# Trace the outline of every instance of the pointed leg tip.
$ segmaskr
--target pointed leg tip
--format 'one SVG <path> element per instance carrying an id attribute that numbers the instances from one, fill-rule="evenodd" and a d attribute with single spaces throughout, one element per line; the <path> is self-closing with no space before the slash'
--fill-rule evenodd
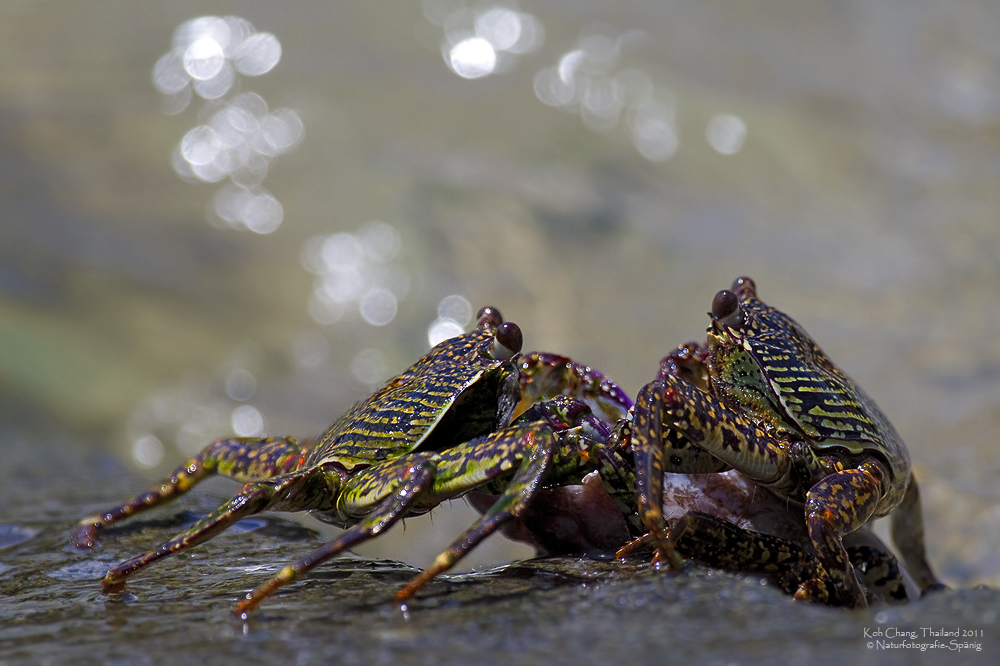
<path id="1" fill-rule="evenodd" d="M 680 569 L 683 563 L 683 558 L 671 547 L 661 547 L 657 548 L 654 554 L 652 562 L 654 566 L 658 567 L 664 564 L 670 569 L 675 571 Z"/>
<path id="2" fill-rule="evenodd" d="M 104 594 L 116 594 L 124 591 L 126 587 L 125 580 L 115 580 L 106 576 L 102 580 L 102 590 Z"/>
<path id="3" fill-rule="evenodd" d="M 244 620 L 248 619 L 249 615 L 260 603 L 260 599 L 252 592 L 248 592 L 243 597 L 230 612 L 231 616 L 235 618 Z"/>
<path id="4" fill-rule="evenodd" d="M 242 607 L 242 604 L 238 604 L 237 606 L 233 608 L 230 612 L 231 617 L 237 620 L 246 621 L 249 619 L 249 610 Z"/>
<path id="5" fill-rule="evenodd" d="M 404 604 L 414 598 L 418 590 L 422 588 L 427 581 L 423 576 L 418 576 L 403 588 L 395 593 L 394 598 L 396 602 Z"/>
<path id="6" fill-rule="evenodd" d="M 96 539 L 97 525 L 92 523 L 78 525 L 71 535 L 71 542 L 75 548 L 90 550 L 96 545 Z"/>

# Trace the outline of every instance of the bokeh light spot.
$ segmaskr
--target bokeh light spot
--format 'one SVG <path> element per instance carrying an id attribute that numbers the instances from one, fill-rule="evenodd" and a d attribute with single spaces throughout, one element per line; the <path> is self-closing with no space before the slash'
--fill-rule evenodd
<path id="1" fill-rule="evenodd" d="M 229 373 L 226 378 L 225 383 L 226 393 L 231 399 L 239 401 L 246 401 L 253 397 L 256 390 L 256 380 L 253 374 L 243 368 L 237 368 Z"/>
<path id="2" fill-rule="evenodd" d="M 464 329 L 459 323 L 449 318 L 442 317 L 434 321 L 428 329 L 428 342 L 432 347 L 447 339 L 454 337 L 463 333 Z"/>
<path id="3" fill-rule="evenodd" d="M 726 155 L 732 155 L 738 153 L 743 147 L 746 137 L 747 130 L 745 122 L 737 116 L 730 114 L 717 114 L 710 119 L 706 129 L 706 137 L 711 147 L 721 154 Z"/>
<path id="4" fill-rule="evenodd" d="M 156 466 L 162 462 L 164 455 L 164 448 L 162 443 L 158 438 L 153 435 L 146 435 L 134 441 L 132 453 L 135 461 L 139 466 L 146 468 L 151 468 Z"/>
<path id="5" fill-rule="evenodd" d="M 258 436 L 263 434 L 265 426 L 263 417 L 257 409 L 249 405 L 240 405 L 232 411 L 231 419 L 232 429 L 237 435 L 247 437 Z"/>
<path id="6" fill-rule="evenodd" d="M 183 58 L 184 69 L 194 80 L 208 80 L 219 74 L 225 64 L 225 58 L 222 47 L 213 37 L 205 36 L 197 39 L 185 50 Z"/>
<path id="7" fill-rule="evenodd" d="M 449 53 L 449 62 L 455 73 L 464 78 L 473 79 L 484 77 L 492 73 L 497 66 L 497 55 L 492 43 L 480 37 L 472 37 L 459 42 L 452 47 Z"/>
<path id="8" fill-rule="evenodd" d="M 371 387 L 382 383 L 388 373 L 386 358 L 381 351 L 374 349 L 366 349 L 357 353 L 351 361 L 351 373 L 359 381 Z"/>
<path id="9" fill-rule="evenodd" d="M 465 326 L 471 321 L 473 313 L 471 303 L 464 297 L 460 295 L 454 294 L 443 297 L 438 305 L 437 313 L 440 318 L 446 318 L 458 323 L 461 326 Z"/>
<path id="10" fill-rule="evenodd" d="M 367 292 L 362 298 L 359 304 L 360 313 L 363 319 L 370 324 L 377 326 L 382 326 L 391 322 L 395 317 L 398 305 L 395 295 L 387 289 L 380 287 L 376 287 Z"/>

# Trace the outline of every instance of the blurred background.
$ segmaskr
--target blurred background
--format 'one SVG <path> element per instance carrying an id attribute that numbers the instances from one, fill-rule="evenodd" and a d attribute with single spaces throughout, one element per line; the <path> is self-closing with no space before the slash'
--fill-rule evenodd
<path id="1" fill-rule="evenodd" d="M 763 300 L 789 313 L 880 403 L 908 444 L 923 490 L 930 559 L 950 585 L 1000 584 L 1000 458 L 995 454 L 1000 416 L 1000 14 L 993 2 L 619 2 L 603 7 L 593 3 L 428 0 L 390 3 L 173 2 L 169 4 L 9 2 L 0 7 L 0 387 L 3 431 L 6 524 L 41 510 L 68 521 L 138 491 L 219 436 L 234 433 L 310 436 L 438 341 L 468 326 L 477 308 L 490 303 L 523 328 L 526 348 L 561 352 L 602 370 L 635 394 L 674 345 L 703 338 L 712 296 L 742 274 L 753 276 Z M 423 565 L 476 516 L 459 500 L 358 551 Z M 495 536 L 468 565 L 509 560 L 532 552 Z M 235 490 L 231 483 L 212 481 L 202 491 L 220 501 Z"/>

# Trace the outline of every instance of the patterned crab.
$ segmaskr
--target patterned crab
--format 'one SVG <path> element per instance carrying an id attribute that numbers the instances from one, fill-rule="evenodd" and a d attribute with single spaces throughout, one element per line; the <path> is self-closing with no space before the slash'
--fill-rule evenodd
<path id="1" fill-rule="evenodd" d="M 619 387 L 599 373 L 557 355 L 527 354 L 518 367 L 521 331 L 492 308 L 482 309 L 475 331 L 445 341 L 335 422 L 308 452 L 290 437 L 219 439 L 150 490 L 110 510 L 83 519 L 72 537 L 77 546 L 92 547 L 98 529 L 175 498 L 207 475 L 218 473 L 247 483 L 236 497 L 173 539 L 110 570 L 102 581 L 106 592 L 123 590 L 126 578 L 163 557 L 209 539 L 243 517 L 269 509 L 312 512 L 321 519 L 347 528 L 342 535 L 284 569 L 240 601 L 233 614 L 244 615 L 269 595 L 340 552 L 382 533 L 403 516 L 425 512 L 444 500 L 477 490 L 497 496 L 480 504 L 485 514 L 396 596 L 404 601 L 502 525 L 544 517 L 528 540 L 546 539 L 554 551 L 594 542 L 593 526 L 606 517 L 600 550 L 647 530 L 648 534 L 618 551 L 623 555 L 652 544 L 657 558 L 677 564 L 681 554 L 718 566 L 781 574 L 798 596 L 853 606 L 868 603 L 852 567 L 876 573 L 895 564 L 883 546 L 847 552 L 840 540 L 874 517 L 893 512 L 893 538 L 922 590 L 937 584 L 924 555 L 919 499 L 904 445 L 875 404 L 832 364 L 796 322 L 757 299 L 753 282 L 744 277 L 715 297 L 707 345 L 685 344 L 664 359 L 658 378 L 641 390 L 635 405 Z M 742 474 L 751 488 L 762 487 L 804 512 L 804 538 L 785 528 L 770 536 L 737 526 L 741 510 L 708 515 L 691 505 L 669 533 L 663 509 L 664 472 L 717 475 L 731 468 Z M 548 526 L 569 515 L 590 532 L 586 534 L 557 534 Z M 895 596 L 894 575 L 880 592 Z M 582 483 L 583 494 L 570 500 L 571 487 Z M 869 592 L 878 586 L 877 577 L 865 576 Z"/>
<path id="2" fill-rule="evenodd" d="M 219 439 L 147 491 L 107 511 L 83 518 L 71 537 L 77 547 L 92 548 L 97 530 L 175 498 L 209 475 L 220 474 L 246 483 L 233 499 L 162 545 L 109 569 L 102 582 L 105 593 L 122 591 L 127 578 L 162 558 L 212 538 L 242 518 L 266 510 L 309 511 L 322 520 L 344 527 L 346 531 L 248 593 L 232 612 L 241 617 L 281 587 L 307 574 L 316 566 L 359 543 L 378 536 L 403 517 L 426 512 L 443 501 L 480 487 L 499 493 L 499 500 L 427 568 L 395 596 L 405 601 L 437 574 L 448 569 L 502 524 L 521 513 L 542 483 L 578 482 L 590 471 L 601 470 L 608 479 L 624 464 L 602 446 L 611 429 L 583 403 L 560 395 L 533 405 L 512 421 L 520 397 L 518 359 L 523 340 L 519 328 L 491 307 L 481 309 L 475 330 L 440 343 L 404 372 L 339 418 L 309 451 L 290 437 Z M 618 395 L 598 396 L 595 404 Z"/>
<path id="3" fill-rule="evenodd" d="M 841 538 L 865 525 L 872 518 L 891 514 L 893 539 L 921 590 L 938 585 L 925 558 L 918 489 L 912 475 L 908 453 L 899 435 L 875 403 L 829 359 L 795 320 L 757 299 L 754 281 L 744 277 L 714 296 L 707 345 L 686 344 L 664 359 L 659 376 L 639 392 L 631 421 L 619 427 L 618 436 L 627 440 L 634 456 L 639 513 L 657 557 L 677 566 L 680 560 L 669 535 L 663 512 L 664 472 L 691 474 L 716 473 L 732 468 L 789 503 L 802 508 L 809 541 L 827 577 L 836 604 L 863 606 L 868 604 Z"/>
<path id="4" fill-rule="evenodd" d="M 845 602 L 837 596 L 832 580 L 816 556 L 800 507 L 791 506 L 788 500 L 762 490 L 752 479 L 717 462 L 703 452 L 692 452 L 692 457 L 702 455 L 702 469 L 718 469 L 713 473 L 689 474 L 665 473 L 662 508 L 669 525 L 670 543 L 681 556 L 718 568 L 770 575 L 781 587 L 798 598 L 838 605 Z M 635 509 L 636 483 L 628 434 L 631 424 L 623 409 L 631 404 L 618 387 L 597 371 L 559 355 L 532 352 L 521 357 L 522 396 L 526 404 L 559 394 L 592 403 L 593 412 L 610 422 L 618 422 L 618 433 L 607 442 L 627 466 L 617 469 L 610 483 L 593 472 L 579 484 L 541 489 L 524 512 L 502 528 L 507 537 L 533 545 L 543 555 L 629 556 L 645 551 L 654 543 L 652 532 L 621 547 L 644 528 Z M 862 582 L 867 601 L 904 601 L 919 593 L 904 569 L 900 568 L 889 548 L 869 530 L 864 527 L 843 537 L 848 557 Z M 696 381 L 695 374 L 704 370 L 704 349 L 690 343 L 682 346 L 662 360 L 662 373 Z M 479 511 L 487 511 L 494 498 L 474 490 L 467 498 Z"/>

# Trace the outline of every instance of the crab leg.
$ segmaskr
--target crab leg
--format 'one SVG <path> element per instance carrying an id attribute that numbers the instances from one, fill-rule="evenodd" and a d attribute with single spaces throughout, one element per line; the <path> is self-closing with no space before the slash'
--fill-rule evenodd
<path id="1" fill-rule="evenodd" d="M 196 456 L 179 467 L 167 478 L 122 504 L 104 512 L 86 517 L 80 520 L 71 537 L 73 544 L 81 548 L 92 548 L 95 543 L 97 530 L 118 522 L 132 515 L 168 502 L 191 489 L 196 483 L 213 474 L 218 474 L 243 482 L 263 480 L 296 470 L 304 460 L 303 448 L 291 437 L 278 438 L 263 437 L 259 438 L 232 438 L 216 440 Z"/>
<path id="2" fill-rule="evenodd" d="M 794 592 L 797 598 L 805 598 L 823 603 L 828 602 L 828 593 L 824 581 L 827 577 L 826 571 L 817 559 L 794 542 L 774 536 L 745 529 L 709 514 L 692 510 L 673 523 L 671 541 L 684 556 L 696 559 L 710 566 L 735 571 L 763 574 L 782 574 L 782 583 L 788 592 Z"/>
<path id="3" fill-rule="evenodd" d="M 413 454 L 362 470 L 348 480 L 337 504 L 337 514 L 359 521 L 338 537 L 307 556 L 282 569 L 276 576 L 247 594 L 232 612 L 237 617 L 252 610 L 279 588 L 301 577 L 320 564 L 349 548 L 380 534 L 411 510 L 424 511 L 447 499 L 458 497 L 471 490 L 502 483 L 505 487 L 496 503 L 426 569 L 396 595 L 399 600 L 408 599 L 435 576 L 451 567 L 504 523 L 521 515 L 547 476 L 574 478 L 578 481 L 591 469 L 615 469 L 607 460 L 613 455 L 585 436 L 588 425 L 570 427 L 572 423 L 591 419 L 589 409 L 574 401 L 563 398 L 541 406 L 506 428 L 437 453 Z M 402 488 L 398 488 L 399 478 L 410 477 Z M 558 411 L 568 405 L 570 410 Z"/>
<path id="4" fill-rule="evenodd" d="M 321 470 L 290 474 L 269 480 L 249 483 L 232 499 L 214 512 L 205 516 L 188 529 L 154 549 L 111 568 L 101 582 L 105 593 L 118 592 L 123 589 L 126 578 L 164 557 L 201 543 L 215 536 L 242 518 L 259 513 L 271 508 L 287 511 L 301 511 L 327 507 L 317 507 L 315 498 L 324 496 L 319 492 L 331 483 L 338 483 L 339 475 L 330 476 Z"/>
<path id="5" fill-rule="evenodd" d="M 485 514 L 481 517 L 460 536 L 423 571 L 395 595 L 396 599 L 401 602 L 412 598 L 418 590 L 439 574 L 449 569 L 476 546 L 495 531 L 504 523 L 522 514 L 539 488 L 552 460 L 555 439 L 552 432 L 543 430 L 526 435 L 529 454 L 525 456 L 519 469 L 504 492 Z"/>
<path id="6" fill-rule="evenodd" d="M 641 518 L 652 534 L 657 545 L 655 557 L 657 561 L 666 560 L 677 567 L 681 561 L 669 543 L 662 511 L 663 483 L 662 472 L 699 473 L 714 472 L 732 465 L 765 487 L 780 481 L 791 462 L 787 451 L 778 447 L 765 448 L 757 443 L 767 437 L 757 426 L 734 411 L 706 399 L 706 394 L 684 381 L 667 375 L 662 381 L 654 381 L 642 389 L 637 398 L 631 437 L 636 473 L 636 490 Z M 682 432 L 682 437 L 665 437 L 665 426 L 672 432 Z M 667 455 L 664 447 L 675 445 L 681 448 L 670 448 Z"/>
<path id="7" fill-rule="evenodd" d="M 840 599 L 852 606 L 867 606 L 866 598 L 859 584 L 852 564 L 841 541 L 842 536 L 859 528 L 872 517 L 881 494 L 883 472 L 880 466 L 874 463 L 866 463 L 858 468 L 839 471 L 825 477 L 809 490 L 805 508 L 808 533 L 820 560 L 826 568 L 831 582 Z"/>
<path id="8" fill-rule="evenodd" d="M 924 530 L 918 485 L 915 478 L 911 477 L 910 482 L 901 502 L 891 515 L 890 521 L 892 538 L 909 572 L 922 592 L 945 589 L 945 585 L 938 580 L 931 569 L 927 560 L 924 542 Z"/>
<path id="9" fill-rule="evenodd" d="M 428 491 L 434 481 L 438 457 L 434 454 L 415 454 L 406 458 L 408 468 L 405 473 L 405 483 L 374 510 L 335 539 L 290 565 L 286 566 L 275 576 L 246 594 L 233 610 L 232 615 L 240 617 L 253 610 L 266 598 L 282 587 L 303 576 L 317 566 L 348 549 L 381 534 L 409 512 L 415 501 Z"/>
<path id="10" fill-rule="evenodd" d="M 342 515 L 365 514 L 358 522 L 335 539 L 280 571 L 277 575 L 248 593 L 232 612 L 237 618 L 252 610 L 281 587 L 297 579 L 338 554 L 383 532 L 414 508 L 435 506 L 445 499 L 459 496 L 510 469 L 517 458 L 524 458 L 506 493 L 507 498 L 487 520 L 483 517 L 468 531 L 465 543 L 457 542 L 406 588 L 411 590 L 407 598 L 428 580 L 453 564 L 526 504 L 551 460 L 551 448 L 533 445 L 537 432 L 532 431 L 533 424 L 520 424 L 453 448 L 441 453 L 417 453 L 363 470 L 349 480 L 337 508 Z M 403 474 L 408 474 L 407 482 L 371 510 L 373 495 L 385 496 L 388 480 L 395 484 Z M 477 467 L 469 461 L 491 458 L 493 464 L 486 468 Z M 543 442 L 555 441 L 549 429 L 548 436 L 538 438 Z"/>

